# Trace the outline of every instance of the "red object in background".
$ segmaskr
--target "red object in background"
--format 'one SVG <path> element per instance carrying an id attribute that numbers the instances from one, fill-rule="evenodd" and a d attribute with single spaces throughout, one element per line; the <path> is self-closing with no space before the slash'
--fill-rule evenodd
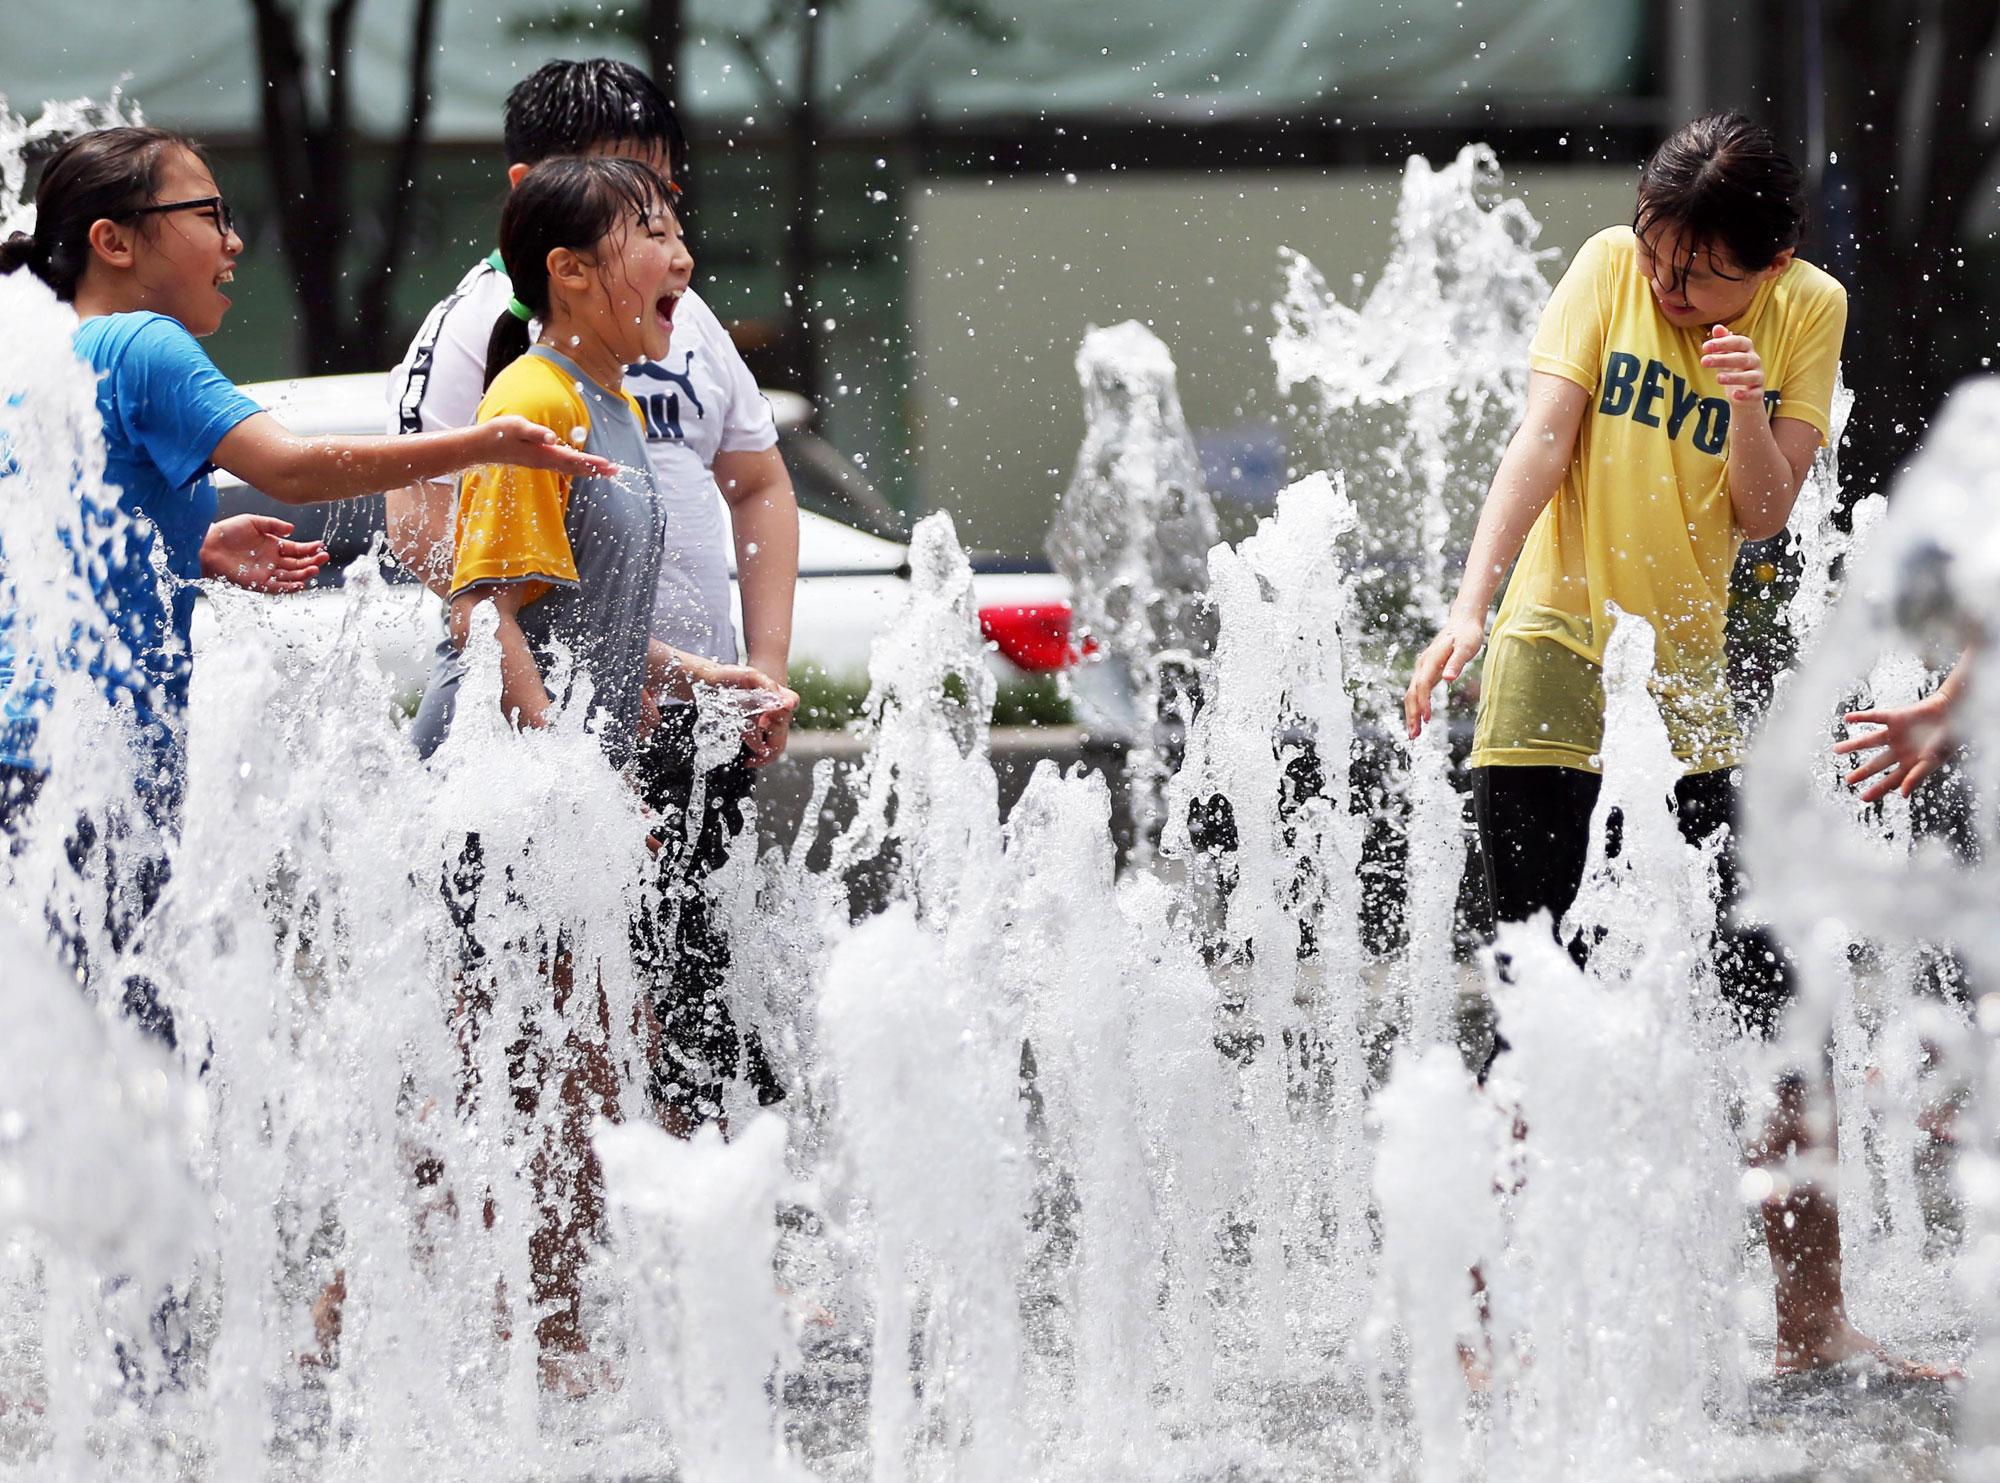
<path id="1" fill-rule="evenodd" d="M 979 617 L 982 636 L 997 647 L 1000 653 L 1020 669 L 1032 673 L 1054 672 L 1075 665 L 1079 656 L 1071 640 L 1072 613 L 1068 603 L 1056 602 L 1037 604 L 981 607 Z"/>

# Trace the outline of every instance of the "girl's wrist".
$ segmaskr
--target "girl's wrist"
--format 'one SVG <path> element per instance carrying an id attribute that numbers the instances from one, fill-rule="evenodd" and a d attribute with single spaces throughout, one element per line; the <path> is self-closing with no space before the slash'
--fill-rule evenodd
<path id="1" fill-rule="evenodd" d="M 1732 393 L 1732 427 L 1738 418 L 1746 419 L 1746 426 L 1770 431 L 1770 421 L 1764 388 L 1759 387 L 1754 396 L 1739 397 Z"/>
<path id="2" fill-rule="evenodd" d="M 1462 596 L 1448 609 L 1447 622 L 1451 624 L 1476 626 L 1483 631 L 1489 604 L 1482 603 L 1476 609 Z"/>

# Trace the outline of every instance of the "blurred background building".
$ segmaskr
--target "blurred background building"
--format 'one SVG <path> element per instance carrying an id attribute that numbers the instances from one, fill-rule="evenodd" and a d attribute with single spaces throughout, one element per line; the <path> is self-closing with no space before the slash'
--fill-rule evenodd
<path id="1" fill-rule="evenodd" d="M 9 6 L 0 25 L 0 88 L 13 112 L 122 86 L 153 120 L 203 137 L 250 239 L 233 314 L 211 349 L 238 380 L 388 366 L 427 307 L 488 249 L 504 187 L 500 103 L 513 83 L 549 57 L 618 54 L 652 70 L 679 102 L 694 147 L 689 222 L 700 284 L 768 383 L 809 391 L 828 434 L 904 509 L 952 508 L 972 543 L 1035 551 L 1083 431 L 1073 352 L 1087 325 L 1140 317 L 1175 351 L 1187 410 L 1219 498 L 1253 510 L 1288 478 L 1286 423 L 1266 350 L 1282 246 L 1310 256 L 1335 286 L 1372 278 L 1386 255 L 1401 163 L 1413 151 L 1440 162 L 1473 140 L 1491 144 L 1562 259 L 1596 228 L 1629 218 L 1635 167 L 1671 126 L 1702 111 L 1737 107 L 1775 126 L 1812 172 L 1819 213 L 1809 254 L 1844 278 L 1855 297 L 1847 373 L 1861 393 L 1848 467 L 1877 479 L 1907 451 L 1945 386 L 1992 355 L 1996 0 L 1235 0 L 1152 0 L 1122 7 L 1063 0 L 250 0 L 71 0 L 54 7 Z"/>

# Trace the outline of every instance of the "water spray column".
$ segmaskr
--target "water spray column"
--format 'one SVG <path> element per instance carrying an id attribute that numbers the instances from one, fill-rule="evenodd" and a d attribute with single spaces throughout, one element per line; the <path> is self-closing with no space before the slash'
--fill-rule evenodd
<path id="1" fill-rule="evenodd" d="M 1519 1178 L 1509 1193 L 1508 1249 L 1490 1276 L 1494 1333 L 1506 1387 L 1506 1426 L 1497 1430 L 1495 1476 L 1528 1479 L 1608 1477 L 1649 1446 L 1693 1457 L 1718 1441 L 1709 1412 L 1736 1413 L 1743 1399 L 1729 1319 L 1740 1237 L 1739 1148 L 1726 1116 L 1731 1086 L 1724 1068 L 1722 1010 L 1703 945 L 1716 925 L 1711 889 L 1713 851 L 1694 851 L 1678 831 L 1673 790 L 1683 771 L 1649 688 L 1655 636 L 1646 621 L 1611 608 L 1615 626 L 1604 651 L 1604 772 L 1582 887 L 1558 938 L 1591 943 L 1589 969 L 1580 972 L 1545 920 L 1504 926 L 1496 948 L 1508 962 L 1494 989 L 1501 1030 L 1510 1043 L 1488 1081 L 1519 1119 Z M 1611 854 L 1606 835 L 1612 812 L 1622 815 L 1622 844 Z"/>
<path id="2" fill-rule="evenodd" d="M 1476 144 L 1435 170 L 1420 156 L 1408 160 L 1396 215 L 1394 244 L 1379 279 L 1357 306 L 1344 303 L 1306 257 L 1286 249 L 1271 351 L 1280 393 L 1304 392 L 1301 427 L 1320 466 L 1342 469 L 1357 511 L 1360 704 L 1391 735 L 1401 734 L 1398 703 L 1409 663 L 1446 614 L 1454 579 L 1451 554 L 1467 545 L 1492 469 L 1525 408 L 1528 346 L 1549 288 L 1542 266 L 1553 254 L 1534 245 L 1541 229 L 1520 200 L 1503 197 L 1502 171 L 1491 149 Z M 1394 970 L 1404 1033 L 1417 1044 L 1441 1041 L 1453 1031 L 1459 978 L 1454 941 L 1457 896 L 1466 861 L 1464 806 L 1451 780 L 1451 740 L 1446 725 L 1434 725 L 1405 750 L 1385 789 L 1405 803 L 1404 948 Z"/>
<path id="3" fill-rule="evenodd" d="M 1351 502 L 1321 473 L 1281 493 L 1277 514 L 1238 548 L 1216 547 L 1209 560 L 1218 631 L 1214 659 L 1202 670 L 1203 702 L 1189 733 L 1186 761 L 1169 785 L 1162 854 L 1187 863 L 1184 921 L 1197 927 L 1229 1015 L 1222 1037 L 1239 1063 L 1253 1164 L 1250 1314 L 1262 1373 L 1275 1378 L 1310 1323 L 1321 1326 L 1332 1349 L 1359 1324 L 1365 1304 L 1372 1242 L 1363 1214 L 1368 1207 L 1368 1150 L 1364 1129 L 1366 988 L 1360 972 L 1360 821 L 1350 812 L 1347 772 L 1354 738 L 1343 635 L 1348 595 L 1337 548 L 1355 520 Z"/>
<path id="4" fill-rule="evenodd" d="M 828 954 L 813 1015 L 825 1057 L 824 1093 L 834 1124 L 821 1176 L 833 1215 L 864 1264 L 873 1302 L 870 1448 L 875 1483 L 900 1483 L 916 1466 L 983 1483 L 1020 1476 L 1023 1452 L 1020 1295 L 1027 1209 L 1026 1136 L 1020 1097 L 1022 1009 L 1018 994 L 992 973 L 1009 907 L 1001 891 L 1001 831 L 987 736 L 993 693 L 972 597 L 972 573 L 946 514 L 920 521 L 911 541 L 912 575 L 906 605 L 876 641 L 870 662 L 869 754 L 856 783 L 858 814 L 831 850 L 834 874 L 869 871 L 888 907 L 856 925 L 827 923 Z"/>
<path id="5" fill-rule="evenodd" d="M 1129 728 L 1128 789 L 1136 849 L 1144 857 L 1157 833 L 1166 762 L 1160 752 L 1163 723 L 1186 719 L 1184 697 L 1167 693 L 1163 670 L 1176 664 L 1184 671 L 1208 652 L 1210 626 L 1205 615 L 1206 555 L 1218 538 L 1215 514 L 1203 482 L 1197 451 L 1181 408 L 1173 359 L 1164 343 L 1141 323 L 1131 321 L 1087 332 L 1075 362 L 1085 401 L 1086 434 L 1071 481 L 1059 502 L 1047 545 L 1053 565 L 1072 582 L 1075 641 L 1097 647 L 1084 661 L 1112 667 L 1116 693 L 1129 703 L 1129 716 L 1116 718 Z"/>
<path id="6" fill-rule="evenodd" d="M 1767 916 L 1786 941 L 1799 949 L 1803 993 L 1790 1018 L 1785 1048 L 1791 1063 L 1812 1066 L 1835 1016 L 1842 986 L 1834 965 L 1850 942 L 1864 938 L 1893 947 L 1942 942 L 1958 953 L 1979 1000 L 1974 1023 L 1933 1024 L 1949 1069 L 1967 1077 L 1973 1095 L 1960 1120 L 1960 1184 L 1966 1204 L 1962 1290 L 1982 1335 L 1961 1420 L 1961 1476 L 1985 1478 L 2000 1474 L 2000 1303 L 2000 1139 L 2000 1003 L 1989 996 L 2000 979 L 2000 930 L 1992 905 L 1999 888 L 1989 808 L 1974 808 L 1982 849 L 1970 864 L 1937 850 L 1908 851 L 1857 825 L 1849 800 L 1833 797 L 1825 782 L 1832 717 L 1845 706 L 1857 680 L 1887 656 L 1914 654 L 1939 665 L 1973 644 L 1971 684 L 1953 720 L 1953 734 L 1981 743 L 2000 735 L 2000 686 L 1991 639 L 2000 623 L 2000 378 L 1979 378 L 1953 391 L 1919 454 L 1900 474 L 1893 499 L 1868 545 L 1849 563 L 1846 590 L 1828 614 L 1816 645 L 1778 700 L 1745 769 L 1745 853 Z M 1977 744 L 1966 767 L 1978 798 L 2000 797 L 2000 749 Z"/>
<path id="7" fill-rule="evenodd" d="M 1814 941 L 1791 944 L 1831 993 L 1833 1069 L 1840 1146 L 1852 1156 L 1853 1171 L 1840 1185 L 1844 1265 L 1855 1276 L 1888 1269 L 1914 1271 L 1920 1266 L 1926 1232 L 1915 1172 L 1926 1078 L 1918 1020 L 1924 1018 L 1921 978 L 1935 950 L 1914 940 L 1873 944 L 1823 931 Z M 1782 612 L 1801 654 L 1808 651 L 1840 598 L 1844 576 L 1867 548 L 1889 507 L 1879 492 L 1853 502 L 1844 531 L 1837 521 L 1843 501 L 1837 452 L 1854 403 L 1853 392 L 1836 382 L 1828 444 L 1819 451 L 1789 522 L 1789 545 L 1800 567 L 1797 587 Z M 1816 787 L 1829 806 L 1848 815 L 1856 829 L 1876 836 L 1892 857 L 1918 846 L 1910 802 L 1896 793 L 1872 806 L 1839 782 L 1850 764 L 1826 750 L 1817 758 Z M 1918 699 L 1933 675 L 1913 653 L 1893 651 L 1849 678 L 1851 698 L 1857 706 L 1892 707 Z M 1880 1220 L 1870 1162 L 1879 1167 L 1886 1197 Z"/>

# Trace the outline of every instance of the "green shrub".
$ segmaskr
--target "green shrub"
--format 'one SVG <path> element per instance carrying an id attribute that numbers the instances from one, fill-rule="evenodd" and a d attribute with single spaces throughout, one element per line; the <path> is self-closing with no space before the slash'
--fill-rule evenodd
<path id="1" fill-rule="evenodd" d="M 790 682 L 802 699 L 793 725 L 800 730 L 844 730 L 864 718 L 869 683 L 863 674 L 832 675 L 815 665 L 802 665 L 793 670 Z M 1060 726 L 1073 724 L 1074 712 L 1054 675 L 1039 675 L 999 685 L 991 720 L 995 726 Z M 963 681 L 954 676 L 946 698 L 962 700 L 965 693 Z"/>

